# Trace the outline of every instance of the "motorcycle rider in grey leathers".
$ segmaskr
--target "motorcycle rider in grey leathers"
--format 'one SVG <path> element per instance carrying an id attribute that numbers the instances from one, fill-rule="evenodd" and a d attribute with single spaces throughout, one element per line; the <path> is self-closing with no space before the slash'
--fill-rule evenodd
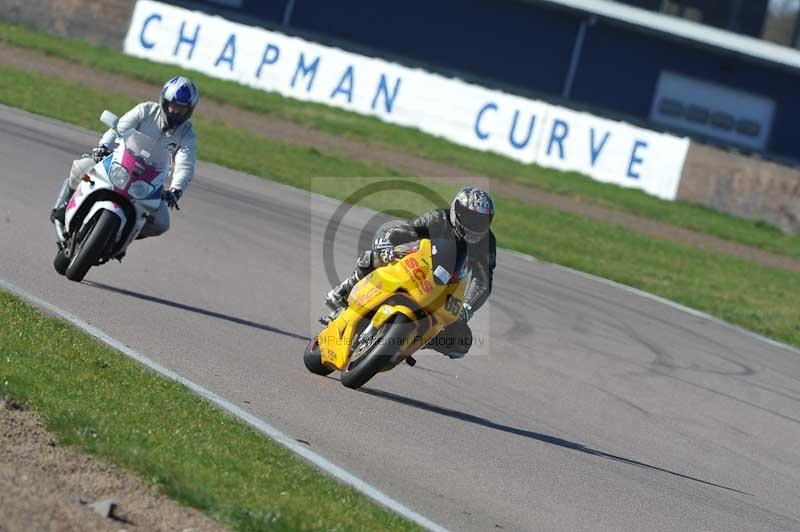
<path id="1" fill-rule="evenodd" d="M 194 83 L 187 78 L 178 76 L 171 79 L 163 86 L 159 102 L 144 102 L 137 105 L 120 118 L 116 129 L 121 133 L 134 129 L 161 141 L 171 156 L 171 177 L 170 188 L 162 193 L 163 200 L 158 210 L 148 220 L 137 238 L 142 238 L 161 235 L 169 229 L 169 208 L 174 208 L 194 175 L 196 148 L 196 136 L 190 119 L 199 101 L 199 93 Z M 59 220 L 63 225 L 68 202 L 77 188 L 82 176 L 97 163 L 113 151 L 116 136 L 113 130 L 109 130 L 103 136 L 98 147 L 93 149 L 90 155 L 74 161 L 69 176 L 62 185 L 50 216 L 51 221 Z"/>

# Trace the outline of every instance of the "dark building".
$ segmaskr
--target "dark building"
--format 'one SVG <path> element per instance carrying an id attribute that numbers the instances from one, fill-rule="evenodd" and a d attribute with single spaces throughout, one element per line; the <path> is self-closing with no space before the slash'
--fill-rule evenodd
<path id="1" fill-rule="evenodd" d="M 627 0 L 623 2 L 574 0 L 407 0 L 400 2 L 301 0 L 207 0 L 203 2 L 173 2 L 189 7 L 212 8 L 226 17 L 279 30 L 368 55 L 377 56 L 461 78 L 471 82 L 664 131 L 690 136 L 696 139 L 795 164 L 800 163 L 800 143 L 796 141 L 795 125 L 800 117 L 800 52 L 750 37 L 760 35 L 767 11 L 767 0 Z"/>
<path id="2" fill-rule="evenodd" d="M 621 3 L 627 4 L 649 10 L 689 19 L 705 24 L 737 33 L 757 37 L 761 37 L 766 17 L 769 0 L 615 0 Z"/>

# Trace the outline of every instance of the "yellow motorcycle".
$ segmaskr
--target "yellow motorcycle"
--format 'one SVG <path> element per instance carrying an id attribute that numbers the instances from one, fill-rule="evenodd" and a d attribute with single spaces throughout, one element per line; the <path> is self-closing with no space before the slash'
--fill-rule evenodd
<path id="1" fill-rule="evenodd" d="M 413 366 L 415 362 L 412 355 L 425 345 L 447 326 L 459 318 L 470 273 L 467 266 L 467 254 L 465 245 L 454 240 L 433 238 L 416 241 L 396 246 L 394 250 L 395 261 L 372 272 L 357 283 L 349 294 L 346 307 L 330 318 L 325 329 L 309 343 L 304 354 L 304 363 L 308 370 L 319 375 L 327 375 L 336 370 L 341 372 L 341 383 L 348 388 L 359 388 L 379 372 L 391 370 L 404 361 Z"/>

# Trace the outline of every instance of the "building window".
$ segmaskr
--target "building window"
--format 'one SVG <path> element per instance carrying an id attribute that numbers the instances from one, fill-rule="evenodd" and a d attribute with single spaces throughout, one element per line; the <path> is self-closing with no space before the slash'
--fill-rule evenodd
<path id="1" fill-rule="evenodd" d="M 703 11 L 696 6 L 686 5 L 686 3 L 679 0 L 662 0 L 661 8 L 660 11 L 667 14 L 691 20 L 697 22 L 703 22 Z"/>
<path id="2" fill-rule="evenodd" d="M 236 8 L 242 8 L 242 0 L 206 0 L 208 3 L 221 5 L 222 6 Z"/>
<path id="3" fill-rule="evenodd" d="M 767 14 L 762 35 L 763 39 L 783 45 L 798 47 L 798 14 L 800 14 L 800 0 L 770 0 L 768 7 Z"/>

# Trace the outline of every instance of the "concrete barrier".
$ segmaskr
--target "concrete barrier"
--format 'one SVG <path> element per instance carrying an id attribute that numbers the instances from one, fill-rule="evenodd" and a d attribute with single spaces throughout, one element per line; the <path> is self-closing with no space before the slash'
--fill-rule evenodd
<path id="1" fill-rule="evenodd" d="M 752 156 L 747 156 L 692 142 L 687 155 L 676 199 L 708 206 L 716 210 L 751 219 L 766 221 L 791 234 L 800 234 L 800 169 L 781 165 Z"/>
<path id="2" fill-rule="evenodd" d="M 121 49 L 129 26 L 134 6 L 136 0 L 0 0 L 0 12 L 4 21 L 20 24 L 44 31 Z"/>

